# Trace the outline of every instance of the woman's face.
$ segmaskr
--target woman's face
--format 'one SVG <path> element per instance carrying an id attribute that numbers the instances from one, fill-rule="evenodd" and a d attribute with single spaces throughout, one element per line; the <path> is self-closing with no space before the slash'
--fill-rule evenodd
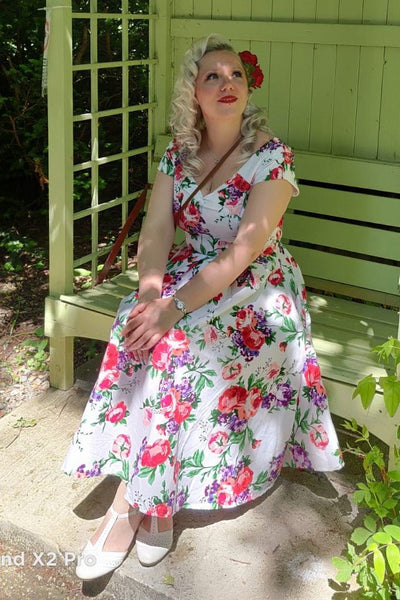
<path id="1" fill-rule="evenodd" d="M 245 72 L 239 57 L 234 53 L 223 49 L 206 53 L 199 62 L 199 69 L 195 85 L 195 95 L 205 120 L 239 117 L 243 114 L 247 103 L 248 93 L 248 85 Z"/>

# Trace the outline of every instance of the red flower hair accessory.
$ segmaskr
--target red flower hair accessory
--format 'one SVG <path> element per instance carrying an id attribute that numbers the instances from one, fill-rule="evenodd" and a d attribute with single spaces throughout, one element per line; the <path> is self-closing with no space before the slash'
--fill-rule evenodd
<path id="1" fill-rule="evenodd" d="M 239 56 L 243 64 L 246 71 L 247 77 L 249 84 L 249 88 L 259 88 L 264 80 L 264 76 L 260 66 L 258 63 L 258 59 L 256 55 L 248 51 L 239 52 Z"/>

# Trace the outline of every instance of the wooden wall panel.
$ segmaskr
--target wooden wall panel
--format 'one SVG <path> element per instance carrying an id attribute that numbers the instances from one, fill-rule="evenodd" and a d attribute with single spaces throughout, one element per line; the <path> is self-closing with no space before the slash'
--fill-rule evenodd
<path id="1" fill-rule="evenodd" d="M 359 63 L 360 51 L 358 47 L 346 46 L 338 46 L 337 48 L 333 111 L 332 146 L 332 151 L 334 154 L 352 156 L 354 145 L 358 91 Z"/>
<path id="2" fill-rule="evenodd" d="M 357 108 L 355 120 L 355 132 L 354 155 L 361 158 L 376 159 L 378 152 L 378 140 L 382 81 L 382 71 L 384 59 L 384 53 L 383 48 L 369 47 L 361 47 L 360 52 L 360 66 L 358 84 L 359 91 L 357 101 Z"/>
<path id="3" fill-rule="evenodd" d="M 399 146 L 400 132 L 400 112 L 399 108 L 400 86 L 400 48 L 386 48 L 384 59 L 384 71 L 382 91 L 382 97 L 379 138 L 378 157 L 381 160 L 398 162 L 400 159 L 400 150 Z"/>
<path id="4" fill-rule="evenodd" d="M 291 74 L 290 101 L 288 139 L 295 148 L 300 149 L 307 150 L 310 144 L 312 99 L 313 89 L 313 72 L 314 50 L 312 44 L 299 44 L 293 45 L 292 70 Z"/>
<path id="5" fill-rule="evenodd" d="M 265 75 L 264 86 L 253 93 L 253 101 L 267 110 L 272 129 L 297 150 L 338 154 L 344 156 L 391 161 L 399 160 L 396 140 L 400 138 L 399 112 L 397 108 L 400 83 L 400 50 L 396 41 L 397 31 L 389 26 L 400 23 L 400 0 L 282 0 L 174 0 L 174 16 L 194 18 L 193 24 L 175 22 L 172 26 L 177 39 L 172 38 L 174 63 L 179 63 L 184 52 L 194 38 L 218 30 L 231 39 L 236 50 L 248 49 L 257 54 Z"/>

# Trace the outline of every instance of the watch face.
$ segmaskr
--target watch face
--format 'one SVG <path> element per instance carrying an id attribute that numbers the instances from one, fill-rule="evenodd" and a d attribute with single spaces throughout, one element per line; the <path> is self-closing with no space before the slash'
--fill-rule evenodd
<path id="1" fill-rule="evenodd" d="M 185 313 L 186 313 L 186 308 L 184 302 L 179 299 L 175 296 L 174 299 L 176 305 L 178 309 Z"/>

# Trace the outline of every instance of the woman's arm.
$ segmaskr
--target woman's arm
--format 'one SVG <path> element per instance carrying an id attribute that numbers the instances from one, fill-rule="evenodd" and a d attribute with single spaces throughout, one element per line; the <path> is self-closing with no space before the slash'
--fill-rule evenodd
<path id="1" fill-rule="evenodd" d="M 161 297 L 162 285 L 168 254 L 172 245 L 175 231 L 172 212 L 173 180 L 171 176 L 158 172 L 156 177 L 143 226 L 140 235 L 138 247 L 139 301 L 147 301 Z"/>
<path id="2" fill-rule="evenodd" d="M 179 290 L 177 295 L 185 304 L 189 313 L 197 309 L 226 288 L 249 266 L 262 251 L 269 236 L 286 210 L 293 191 L 291 184 L 284 180 L 276 180 L 257 183 L 252 190 L 234 242 Z M 168 330 L 182 317 L 182 313 L 177 309 L 172 297 L 145 302 L 132 311 L 125 333 L 125 347 L 131 351 L 151 349 Z"/>

